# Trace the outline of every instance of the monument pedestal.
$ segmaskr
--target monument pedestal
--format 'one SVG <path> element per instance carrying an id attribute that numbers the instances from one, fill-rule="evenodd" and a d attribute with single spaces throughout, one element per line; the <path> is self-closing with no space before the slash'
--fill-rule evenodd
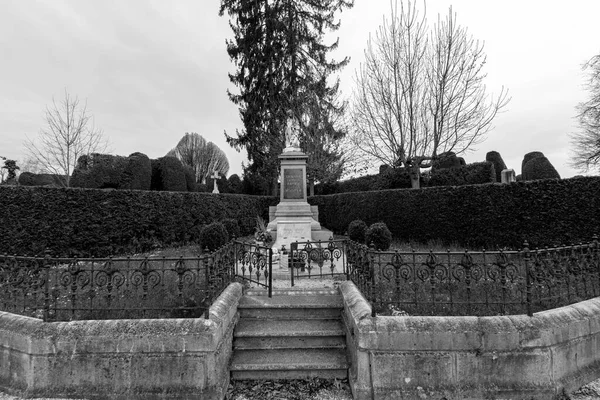
<path id="1" fill-rule="evenodd" d="M 311 206 L 307 203 L 306 182 L 306 161 L 308 157 L 297 148 L 286 148 L 280 157 L 281 163 L 281 180 L 280 203 L 275 207 L 270 207 L 269 213 L 270 219 L 267 229 L 273 237 L 274 243 L 272 247 L 280 250 L 283 245 L 289 251 L 291 242 L 328 240 L 333 232 L 322 228 L 318 220 L 318 210 L 316 206 Z"/>

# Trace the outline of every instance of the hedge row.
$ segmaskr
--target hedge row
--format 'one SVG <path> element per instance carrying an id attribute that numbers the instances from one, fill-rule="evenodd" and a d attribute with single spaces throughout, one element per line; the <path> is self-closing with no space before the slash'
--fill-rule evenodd
<path id="1" fill-rule="evenodd" d="M 54 255 L 102 256 L 145 251 L 157 246 L 181 244 L 198 241 L 201 228 L 210 223 L 232 217 L 238 221 L 243 234 L 252 234 L 254 230 L 256 215 L 268 218 L 268 206 L 277 204 L 277 198 L 239 195 L 216 195 L 201 193 L 87 189 L 3 186 L 0 191 L 0 253 L 39 254 L 49 249 Z"/>
<path id="2" fill-rule="evenodd" d="M 556 244 L 586 242 L 595 234 L 600 234 L 600 177 L 584 177 L 562 180 L 544 180 L 503 184 L 493 184 L 429 188 L 418 190 L 390 190 L 311 197 L 309 203 L 319 206 L 320 223 L 337 233 L 345 232 L 350 222 L 358 218 L 369 224 L 380 221 L 385 222 L 395 237 L 406 241 L 413 240 L 424 243 L 433 239 L 439 239 L 447 243 L 458 243 L 463 246 L 495 249 L 499 247 L 520 248 L 526 239 L 532 247 L 552 246 Z"/>
<path id="3" fill-rule="evenodd" d="M 411 188 L 411 180 L 407 171 L 402 168 L 386 168 L 376 175 L 370 175 L 327 184 L 319 184 L 315 186 L 315 194 L 319 195 L 392 189 Z M 439 168 L 432 172 L 421 176 L 421 187 L 444 186 L 454 186 L 469 185 L 496 182 L 493 162 L 479 162 L 451 168 Z M 457 157 L 455 162 L 459 162 Z"/>

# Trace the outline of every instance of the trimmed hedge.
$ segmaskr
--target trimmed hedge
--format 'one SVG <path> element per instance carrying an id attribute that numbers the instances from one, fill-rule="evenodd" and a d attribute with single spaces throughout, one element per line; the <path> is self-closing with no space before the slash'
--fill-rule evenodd
<path id="1" fill-rule="evenodd" d="M 124 190 L 128 189 L 143 190 L 149 190 L 151 178 L 151 166 L 149 158 L 144 153 L 134 153 L 127 157 L 106 154 L 92 153 L 93 154 L 80 156 L 73 172 L 70 183 L 70 187 L 91 188 L 110 188 Z"/>
<path id="2" fill-rule="evenodd" d="M 157 246 L 175 245 L 199 241 L 201 228 L 205 225 L 228 218 L 237 219 L 243 235 L 253 234 L 257 214 L 268 219 L 268 207 L 277 204 L 279 198 L 238 195 L 217 195 L 197 193 L 59 188 L 4 186 L 0 188 L 0 253 L 38 255 L 49 249 L 54 255 L 102 256 L 124 254 L 149 250 Z"/>
<path id="3" fill-rule="evenodd" d="M 151 186 L 151 179 L 152 173 L 151 162 L 147 155 L 139 152 L 134 152 L 127 159 L 127 164 L 123 173 L 120 184 L 120 189 L 145 190 L 150 190 Z"/>
<path id="4" fill-rule="evenodd" d="M 337 233 L 343 233 L 351 221 L 361 219 L 368 224 L 384 221 L 395 237 L 405 241 L 413 240 L 425 243 L 434 238 L 448 243 L 457 242 L 462 246 L 494 248 L 501 247 L 520 248 L 526 239 L 532 247 L 550 246 L 563 243 L 574 243 L 589 241 L 594 234 L 600 234 L 600 177 L 583 177 L 561 180 L 547 180 L 515 182 L 510 184 L 492 184 L 429 188 L 418 190 L 390 190 L 311 197 L 308 202 L 319 207 L 319 215 L 321 224 Z"/>
<path id="5" fill-rule="evenodd" d="M 496 177 L 495 173 L 494 164 L 490 162 L 481 162 L 479 163 L 474 163 L 463 166 L 457 167 L 438 169 L 431 172 L 428 180 L 425 180 L 425 185 L 429 187 L 442 186 L 457 186 L 479 184 L 490 183 L 495 182 Z"/>
<path id="6" fill-rule="evenodd" d="M 486 154 L 486 161 L 490 162 L 494 164 L 495 174 L 495 182 L 501 182 L 501 174 L 503 170 L 507 169 L 506 165 L 501 156 L 497 151 L 491 151 Z"/>
<path id="7" fill-rule="evenodd" d="M 560 176 L 554 167 L 546 157 L 542 156 L 541 157 L 537 157 L 530 160 L 524 165 L 522 172 L 522 176 L 523 180 L 551 179 L 560 179 Z"/>
<path id="8" fill-rule="evenodd" d="M 118 156 L 107 154 L 92 153 L 92 154 L 80 156 L 71 178 L 70 183 L 70 187 L 91 188 L 111 188 L 115 189 L 120 188 L 121 176 L 124 172 L 127 161 L 126 157 Z"/>
<path id="9" fill-rule="evenodd" d="M 360 192 L 391 189 L 396 189 L 411 188 L 411 183 L 410 176 L 404 168 L 380 168 L 380 174 L 376 175 L 370 175 L 327 184 L 319 184 L 315 186 L 315 194 L 320 195 L 327 195 L 339 193 Z M 453 164 L 453 167 L 439 167 L 429 173 L 425 173 L 421 175 L 421 187 L 442 186 L 455 186 L 488 183 L 495 181 L 495 174 L 492 163 L 488 162 L 481 162 L 464 165 Z M 460 158 L 445 157 L 447 162 L 460 162 Z"/>
<path id="10" fill-rule="evenodd" d="M 176 157 L 166 156 L 151 161 L 152 172 L 151 185 L 151 190 L 166 191 L 187 191 L 188 186 L 183 165 Z"/>
<path id="11" fill-rule="evenodd" d="M 200 232 L 200 241 L 202 248 L 211 252 L 215 251 L 222 246 L 226 244 L 229 239 L 227 230 L 222 222 L 214 222 L 210 224 L 203 227 Z"/>
<path id="12" fill-rule="evenodd" d="M 26 186 L 52 186 L 61 187 L 66 186 L 66 176 L 51 174 L 37 174 L 25 171 L 21 173 L 18 178 L 19 185 Z"/>

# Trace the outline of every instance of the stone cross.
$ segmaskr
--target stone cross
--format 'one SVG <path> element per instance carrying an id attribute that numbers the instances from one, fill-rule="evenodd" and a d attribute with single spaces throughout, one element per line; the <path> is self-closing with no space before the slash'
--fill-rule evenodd
<path id="1" fill-rule="evenodd" d="M 214 187 L 212 193 L 217 194 L 219 194 L 220 193 L 217 185 L 217 181 L 220 177 L 218 171 L 215 170 L 212 176 L 210 177 L 214 179 Z"/>

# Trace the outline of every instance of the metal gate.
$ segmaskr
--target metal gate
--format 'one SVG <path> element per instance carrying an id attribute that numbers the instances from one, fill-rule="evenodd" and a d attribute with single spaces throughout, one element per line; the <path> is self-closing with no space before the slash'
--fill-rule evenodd
<path id="1" fill-rule="evenodd" d="M 346 241 L 331 239 L 327 241 L 318 241 L 292 242 L 290 251 L 288 255 L 288 268 L 291 274 L 291 286 L 294 286 L 295 280 L 300 279 L 335 277 L 339 277 L 348 278 L 348 272 L 346 256 Z"/>
<path id="2" fill-rule="evenodd" d="M 266 246 L 250 243 L 234 241 L 235 263 L 235 276 L 243 281 L 248 282 L 267 289 L 269 298 L 272 296 L 272 266 L 273 252 L 271 248 Z"/>

